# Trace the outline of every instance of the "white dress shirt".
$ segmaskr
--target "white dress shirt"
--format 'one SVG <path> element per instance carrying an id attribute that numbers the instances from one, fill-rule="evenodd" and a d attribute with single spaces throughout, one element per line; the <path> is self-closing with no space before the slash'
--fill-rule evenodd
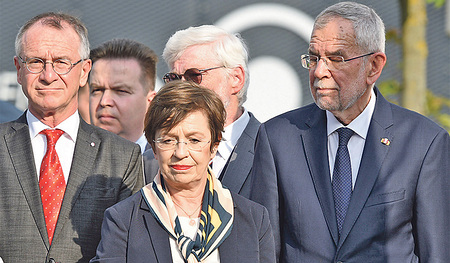
<path id="1" fill-rule="evenodd" d="M 351 161 L 352 175 L 352 188 L 354 188 L 360 164 L 369 127 L 375 107 L 376 96 L 372 88 L 370 101 L 361 114 L 354 119 L 351 123 L 346 126 L 339 122 L 331 112 L 327 111 L 326 110 L 327 118 L 328 150 L 329 164 L 331 178 L 332 180 L 336 154 L 339 142 L 339 136 L 337 130 L 342 127 L 347 127 L 354 131 L 354 132 L 347 145 Z"/>
<path id="2" fill-rule="evenodd" d="M 77 110 L 75 113 L 58 125 L 55 129 L 60 129 L 64 131 L 64 133 L 58 140 L 55 147 L 57 153 L 62 167 L 66 185 L 67 183 L 73 157 L 75 145 L 80 123 L 80 118 Z M 47 142 L 45 134 L 39 134 L 42 130 L 51 128 L 39 120 L 28 110 L 26 115 L 27 119 L 32 147 L 38 179 L 39 179 L 40 167 L 44 156 L 47 150 Z"/>
<path id="3" fill-rule="evenodd" d="M 141 135 L 141 136 L 135 143 L 139 145 L 141 150 L 141 154 L 143 154 L 145 152 L 145 148 L 146 148 L 148 143 L 146 138 L 144 134 Z"/>
<path id="4" fill-rule="evenodd" d="M 219 145 L 216 155 L 213 159 L 212 168 L 217 178 L 219 177 L 229 158 L 230 158 L 231 154 L 239 139 L 246 127 L 250 120 L 250 116 L 247 110 L 244 107 L 244 112 L 236 121 L 224 128 L 224 132 L 222 134 L 222 140 Z"/>

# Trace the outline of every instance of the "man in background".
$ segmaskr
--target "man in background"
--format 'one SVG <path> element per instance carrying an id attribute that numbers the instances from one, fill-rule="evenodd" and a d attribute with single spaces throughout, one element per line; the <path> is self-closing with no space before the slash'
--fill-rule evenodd
<path id="1" fill-rule="evenodd" d="M 101 222 L 106 208 L 138 191 L 143 186 L 142 163 L 139 147 L 134 144 L 100 128 L 89 125 L 82 120 L 78 112 L 78 89 L 86 83 L 91 66 L 87 29 L 79 19 L 68 14 L 51 12 L 39 15 L 26 22 L 20 29 L 16 38 L 14 63 L 17 70 L 17 79 L 28 101 L 28 109 L 20 118 L 12 122 L 0 124 L 0 257 L 6 262 L 88 262 L 94 255 L 100 239 Z"/>
<path id="2" fill-rule="evenodd" d="M 261 125 L 255 149 L 255 158 L 252 176 L 252 199 L 267 207 L 272 223 L 279 262 L 447 262 L 450 257 L 450 162 L 450 138 L 448 132 L 427 118 L 388 102 L 375 86 L 386 62 L 385 47 L 385 28 L 383 22 L 374 10 L 364 5 L 352 2 L 341 2 L 331 6 L 319 14 L 315 21 L 307 54 L 301 56 L 302 65 L 309 70 L 310 87 L 315 103 L 276 117 Z"/>
<path id="3" fill-rule="evenodd" d="M 150 147 L 143 133 L 145 115 L 148 107 L 155 94 L 156 69 L 157 57 L 153 50 L 141 43 L 127 39 L 113 39 L 102 44 L 98 47 L 92 50 L 90 56 L 93 64 L 89 79 L 90 93 L 90 113 L 92 124 L 112 132 L 128 140 L 139 144 L 142 153 Z"/>
<path id="4" fill-rule="evenodd" d="M 250 181 L 248 180 L 254 155 L 253 149 L 256 135 L 260 122 L 242 106 L 246 99 L 249 82 L 248 63 L 248 51 L 243 39 L 237 34 L 232 34 L 212 25 L 206 25 L 177 31 L 167 42 L 162 56 L 171 71 L 163 77 L 166 82 L 178 79 L 192 81 L 216 92 L 224 103 L 227 115 L 222 140 L 219 145 L 217 153 L 211 164 L 216 176 L 232 191 L 248 197 L 250 192 Z M 148 169 L 146 166 L 146 178 Z"/>

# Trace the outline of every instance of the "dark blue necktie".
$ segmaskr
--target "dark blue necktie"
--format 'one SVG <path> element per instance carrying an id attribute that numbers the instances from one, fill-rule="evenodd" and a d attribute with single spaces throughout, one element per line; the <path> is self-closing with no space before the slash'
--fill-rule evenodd
<path id="1" fill-rule="evenodd" d="M 340 235 L 345 217 L 352 193 L 352 178 L 351 163 L 349 153 L 347 146 L 349 140 L 354 133 L 351 129 L 347 128 L 338 128 L 339 140 L 339 144 L 336 156 L 334 167 L 332 183 L 332 187 L 337 221 L 338 230 Z"/>

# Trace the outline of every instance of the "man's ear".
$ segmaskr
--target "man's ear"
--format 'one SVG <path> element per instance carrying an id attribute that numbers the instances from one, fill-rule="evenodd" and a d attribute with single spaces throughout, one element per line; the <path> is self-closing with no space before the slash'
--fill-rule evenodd
<path id="1" fill-rule="evenodd" d="M 147 96 L 148 103 L 150 103 L 156 95 L 156 91 L 154 90 L 150 90 L 147 95 L 146 98 Z"/>
<path id="2" fill-rule="evenodd" d="M 376 52 L 376 53 L 372 55 L 369 59 L 369 69 L 367 77 L 367 84 L 370 85 L 374 84 L 380 76 L 386 62 L 386 55 L 382 52 Z"/>
<path id="3" fill-rule="evenodd" d="M 16 68 L 17 72 L 17 82 L 21 85 L 22 85 L 21 81 L 20 72 L 21 66 L 22 68 L 21 62 L 17 56 L 14 56 L 14 64 Z"/>
<path id="4" fill-rule="evenodd" d="M 81 73 L 79 86 L 81 87 L 85 85 L 86 84 L 88 80 L 89 74 L 90 71 L 92 66 L 92 62 L 91 59 L 87 59 L 83 61 L 82 62 L 81 69 Z"/>
<path id="5" fill-rule="evenodd" d="M 238 93 L 243 87 L 245 83 L 245 73 L 244 69 L 240 64 L 232 69 L 231 74 L 232 94 L 234 95 Z"/>

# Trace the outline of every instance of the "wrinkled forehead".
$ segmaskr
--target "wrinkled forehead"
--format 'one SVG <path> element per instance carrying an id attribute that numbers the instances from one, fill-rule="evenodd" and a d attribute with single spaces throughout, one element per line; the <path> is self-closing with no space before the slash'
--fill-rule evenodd
<path id="1" fill-rule="evenodd" d="M 343 53 L 343 51 L 350 50 L 357 48 L 356 44 L 356 40 L 352 23 L 348 20 L 340 18 L 336 18 L 329 21 L 324 26 L 315 28 L 312 33 L 309 46 L 309 51 L 312 53 L 330 53 L 334 54 L 339 53 Z"/>
<path id="2" fill-rule="evenodd" d="M 50 46 L 59 47 L 74 48 L 77 52 L 81 44 L 81 40 L 74 28 L 64 21 L 61 22 L 61 27 L 57 27 L 50 24 L 51 25 L 43 23 L 39 21 L 29 27 L 24 33 L 22 37 L 22 51 L 26 51 L 28 49 Z"/>

